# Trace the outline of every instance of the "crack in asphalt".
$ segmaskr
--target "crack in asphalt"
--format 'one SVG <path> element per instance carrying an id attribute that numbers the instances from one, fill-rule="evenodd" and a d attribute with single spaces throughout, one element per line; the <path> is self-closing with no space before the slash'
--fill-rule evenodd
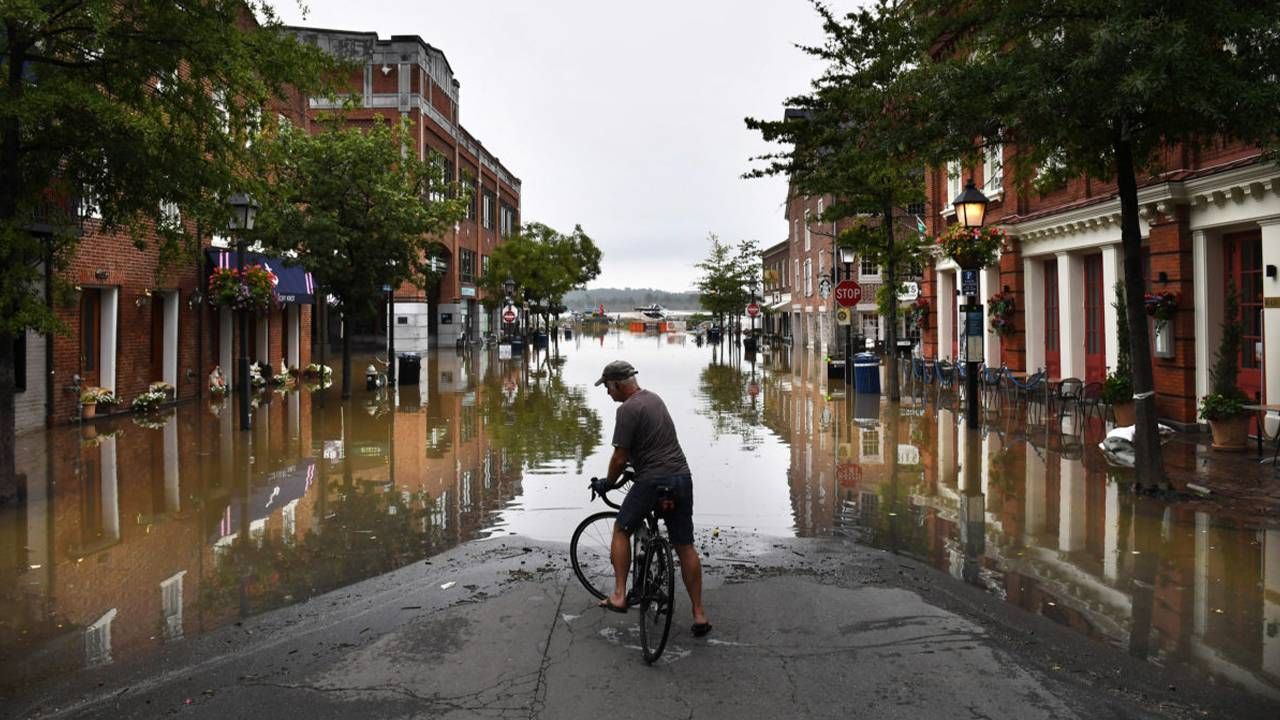
<path id="1" fill-rule="evenodd" d="M 546 673 L 551 664 L 550 651 L 552 638 L 556 627 L 559 623 L 568 587 L 568 583 L 562 583 L 560 594 L 547 634 L 539 667 L 537 682 L 535 687 L 533 699 L 529 706 L 528 720 L 536 720 L 545 705 L 546 693 Z"/>
<path id="2" fill-rule="evenodd" d="M 241 686 L 297 690 L 336 695 L 366 693 L 386 693 L 400 696 L 425 706 L 422 711 L 430 713 L 449 711 L 459 711 L 484 714 L 496 718 L 519 717 L 525 709 L 524 703 L 517 698 L 525 692 L 522 687 L 535 681 L 534 672 L 503 679 L 492 685 L 469 693 L 453 696 L 445 696 L 438 694 L 424 695 L 397 684 L 388 684 L 364 686 L 343 686 L 327 687 L 298 683 L 263 682 L 241 682 Z M 505 707 L 494 707 L 503 700 L 515 701 L 513 705 Z M 493 692 L 491 699 L 485 697 Z"/>

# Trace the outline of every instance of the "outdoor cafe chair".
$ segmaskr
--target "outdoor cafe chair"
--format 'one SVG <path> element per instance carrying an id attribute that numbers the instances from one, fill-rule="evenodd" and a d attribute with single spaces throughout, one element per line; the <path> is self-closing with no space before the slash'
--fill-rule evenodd
<path id="1" fill-rule="evenodd" d="M 1096 413 L 1100 421 L 1105 424 L 1108 409 L 1102 399 L 1102 382 L 1091 382 L 1084 385 L 1077 400 L 1077 404 L 1082 420 L 1087 419 L 1092 413 Z"/>
<path id="2" fill-rule="evenodd" d="M 998 395 L 1007 372 L 1007 368 L 1003 365 L 997 368 L 993 368 L 984 365 L 981 371 L 980 378 L 980 382 L 984 395 L 990 398 Z"/>
<path id="3" fill-rule="evenodd" d="M 1024 398 L 1029 406 L 1037 398 L 1042 390 L 1047 376 L 1042 368 L 1021 381 L 1011 374 L 1007 376 L 1010 390 L 1016 403 Z"/>
<path id="4" fill-rule="evenodd" d="M 1061 380 L 1053 397 L 1057 404 L 1057 416 L 1059 423 L 1064 415 L 1068 404 L 1077 405 L 1077 412 L 1084 382 L 1077 378 L 1072 377 Z"/>

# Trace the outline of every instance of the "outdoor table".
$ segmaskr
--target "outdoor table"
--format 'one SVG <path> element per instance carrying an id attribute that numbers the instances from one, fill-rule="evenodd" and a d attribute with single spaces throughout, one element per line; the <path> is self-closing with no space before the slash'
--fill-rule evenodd
<path id="1" fill-rule="evenodd" d="M 1255 412 L 1255 417 L 1258 432 L 1257 441 L 1259 458 L 1263 456 L 1263 446 L 1265 435 L 1265 417 L 1267 413 L 1273 412 L 1280 413 L 1280 404 L 1252 404 L 1242 405 L 1243 409 Z M 1270 463 L 1275 465 L 1280 455 L 1280 428 L 1277 429 L 1275 448 Z"/>

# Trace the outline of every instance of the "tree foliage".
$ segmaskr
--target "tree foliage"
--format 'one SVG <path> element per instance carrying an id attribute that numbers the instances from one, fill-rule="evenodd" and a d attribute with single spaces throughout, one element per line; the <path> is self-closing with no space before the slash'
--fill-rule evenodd
<path id="1" fill-rule="evenodd" d="M 341 114 L 323 120 L 323 131 L 314 134 L 295 128 L 284 128 L 270 152 L 270 182 L 262 182 L 257 189 L 264 202 L 253 235 L 274 251 L 296 253 L 299 263 L 308 269 L 325 292 L 338 298 L 346 325 L 352 317 L 369 316 L 386 297 L 382 287 L 409 283 L 425 288 L 435 272 L 427 256 L 432 237 L 442 233 L 464 217 L 468 198 L 441 191 L 447 183 L 435 165 L 401 153 L 401 148 L 412 145 L 412 133 L 407 123 L 392 125 L 378 121 L 367 127 L 345 126 Z M 344 332 L 343 395 L 350 396 L 349 332 Z"/>
<path id="2" fill-rule="evenodd" d="M 853 248 L 862 259 L 874 261 L 882 268 L 891 301 L 884 303 L 886 337 L 891 348 L 896 344 L 898 309 L 896 294 L 902 269 L 921 262 L 925 249 L 915 231 L 903 232 L 896 227 L 902 208 L 924 200 L 923 169 L 928 156 L 925 151 L 937 138 L 918 119 L 921 99 L 917 69 L 926 54 L 914 27 L 909 5 L 888 0 L 883 0 L 839 18 L 819 2 L 815 3 L 827 35 L 824 45 L 804 49 L 827 65 L 823 73 L 813 81 L 810 93 L 786 100 L 789 110 L 783 120 L 769 121 L 747 118 L 747 126 L 760 132 L 766 141 L 787 144 L 787 150 L 757 158 L 765 163 L 747 175 L 751 177 L 786 174 L 797 196 L 831 196 L 832 200 L 822 213 L 822 221 L 855 219 L 839 236 L 839 245 Z M 888 374 L 890 399 L 899 399 L 896 355 L 890 352 Z"/>
<path id="3" fill-rule="evenodd" d="M 532 222 L 524 225 L 518 234 L 508 238 L 491 252 L 488 272 L 480 278 L 479 285 L 488 293 L 484 304 L 491 309 L 505 298 L 504 282 L 510 277 L 515 283 L 514 301 L 541 317 L 544 327 L 550 327 L 552 318 L 564 311 L 564 297 L 569 291 L 582 288 L 600 273 L 601 252 L 590 237 L 576 224 L 572 233 L 564 234 L 542 223 Z"/>
<path id="4" fill-rule="evenodd" d="M 708 238 L 710 245 L 707 257 L 696 265 L 701 274 L 695 284 L 703 310 L 715 316 L 722 326 L 727 318 L 735 318 L 743 314 L 758 288 L 760 269 L 760 255 L 758 242 L 754 240 L 742 240 L 734 247 L 722 241 L 717 234 L 711 233 Z"/>

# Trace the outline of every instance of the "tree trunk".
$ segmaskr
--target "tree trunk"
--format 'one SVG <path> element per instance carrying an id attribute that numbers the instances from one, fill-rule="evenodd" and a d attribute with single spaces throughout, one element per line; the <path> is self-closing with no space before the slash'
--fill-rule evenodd
<path id="1" fill-rule="evenodd" d="M 897 343 L 897 327 L 898 309 L 896 293 L 896 260 L 894 256 L 894 244 L 893 209 L 892 204 L 886 203 L 882 210 L 885 230 L 886 279 L 891 297 L 888 302 L 885 332 L 886 358 L 886 372 L 888 384 L 888 397 L 891 402 L 896 403 L 900 401 L 900 386 L 898 374 Z"/>
<path id="2" fill-rule="evenodd" d="M 14 408 L 15 397 L 14 338 L 10 333 L 0 332 L 0 499 L 18 491 L 16 485 L 16 422 Z"/>
<path id="3" fill-rule="evenodd" d="M 342 337 L 343 350 L 342 388 L 341 397 L 344 400 L 348 400 L 352 397 L 351 378 L 351 346 L 350 315 L 345 311 L 342 316 L 343 339 Z"/>
<path id="4" fill-rule="evenodd" d="M 1127 140 L 1118 137 L 1115 144 L 1117 178 L 1121 211 L 1121 230 L 1124 255 L 1124 279 L 1126 290 L 1126 315 L 1130 330 L 1129 342 L 1135 405 L 1137 416 L 1134 437 L 1136 482 L 1141 486 L 1166 488 L 1166 478 L 1158 435 L 1151 354 L 1148 333 L 1139 329 L 1147 327 L 1147 319 L 1144 300 L 1145 280 L 1142 263 L 1136 179 L 1131 147 Z"/>

